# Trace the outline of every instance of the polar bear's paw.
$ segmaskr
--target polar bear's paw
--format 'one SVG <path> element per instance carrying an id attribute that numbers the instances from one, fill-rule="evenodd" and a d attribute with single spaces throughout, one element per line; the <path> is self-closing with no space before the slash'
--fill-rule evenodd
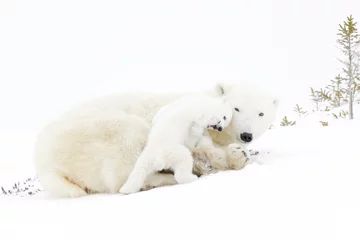
<path id="1" fill-rule="evenodd" d="M 132 185 L 128 184 L 124 184 L 122 188 L 119 191 L 119 193 L 124 194 L 130 194 L 135 193 L 140 191 L 141 190 Z"/>
<path id="2" fill-rule="evenodd" d="M 199 176 L 203 175 L 207 175 L 213 172 L 213 168 L 209 160 L 207 159 L 203 159 L 195 158 L 194 160 L 193 169 L 193 173 Z"/>
<path id="3" fill-rule="evenodd" d="M 238 170 L 243 168 L 248 163 L 250 155 L 250 153 L 246 147 L 244 145 L 236 143 L 235 143 L 228 145 L 228 161 L 230 169 Z"/>
<path id="4" fill-rule="evenodd" d="M 89 194 L 84 190 L 79 187 L 75 187 L 70 189 L 69 189 L 68 193 L 68 197 L 71 198 L 78 198 L 83 197 Z"/>
<path id="5" fill-rule="evenodd" d="M 152 189 L 156 188 L 156 187 L 152 185 L 147 184 L 143 186 L 140 190 L 141 191 L 148 191 Z"/>
<path id="6" fill-rule="evenodd" d="M 203 148 L 199 147 L 200 148 L 196 148 L 193 153 L 193 158 L 196 159 L 204 159 L 207 161 L 209 161 L 210 165 L 214 162 L 221 162 L 225 160 L 226 158 L 226 154 L 222 149 L 211 147 L 207 148 Z"/>

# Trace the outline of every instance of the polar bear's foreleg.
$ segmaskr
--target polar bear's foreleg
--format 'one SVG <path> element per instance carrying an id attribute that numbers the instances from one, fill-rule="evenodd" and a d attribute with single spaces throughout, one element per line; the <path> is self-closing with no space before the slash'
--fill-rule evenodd
<path id="1" fill-rule="evenodd" d="M 137 192 L 142 188 L 146 180 L 151 174 L 155 172 L 154 166 L 153 166 L 152 162 L 151 155 L 147 154 L 146 150 L 145 149 L 138 159 L 133 169 L 124 185 L 121 188 L 119 192 L 123 194 L 129 194 Z"/>
<path id="2" fill-rule="evenodd" d="M 226 153 L 222 148 L 216 147 L 214 145 L 212 140 L 210 136 L 206 135 L 201 138 L 201 139 L 198 144 L 193 151 L 193 157 L 195 158 L 196 164 L 194 164 L 200 166 L 204 165 L 201 163 L 200 165 L 199 161 L 202 162 L 209 163 L 213 167 L 210 169 L 202 167 L 198 167 L 195 169 L 199 175 L 204 175 L 208 174 L 212 172 L 212 169 L 217 170 L 223 170 L 227 169 L 226 158 L 227 158 Z"/>

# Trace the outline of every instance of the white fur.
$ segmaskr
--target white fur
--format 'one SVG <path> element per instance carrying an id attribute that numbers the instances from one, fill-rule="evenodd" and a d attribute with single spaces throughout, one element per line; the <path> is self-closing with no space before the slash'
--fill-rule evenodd
<path id="1" fill-rule="evenodd" d="M 135 164 L 134 168 L 124 186 L 120 189 L 120 193 L 127 194 L 137 192 L 140 190 L 148 176 L 164 169 L 173 169 L 176 182 L 182 184 L 191 182 L 199 178 L 192 173 L 193 167 L 193 161 L 192 152 L 195 147 L 205 143 L 210 143 L 205 139 L 210 137 L 204 135 L 205 129 L 212 128 L 221 131 L 229 124 L 229 120 L 227 120 L 232 118 L 232 109 L 226 104 L 222 98 L 215 97 L 210 97 L 204 94 L 200 94 L 195 96 L 186 96 L 160 109 L 154 117 L 146 146 Z"/>
<path id="2" fill-rule="evenodd" d="M 52 195 L 62 197 L 79 197 L 91 193 L 118 193 L 128 177 L 144 147 L 147 140 L 151 122 L 157 111 L 162 107 L 190 93 L 166 94 L 136 93 L 129 93 L 125 94 L 117 94 L 85 102 L 74 107 L 52 122 L 41 131 L 36 142 L 34 161 L 37 173 L 42 187 Z M 241 112 L 233 111 L 233 117 L 228 127 L 221 132 L 209 130 L 215 148 L 201 147 L 194 149 L 193 156 L 197 159 L 209 159 L 214 170 L 241 169 L 246 164 L 246 157 L 242 152 L 246 145 L 239 136 L 244 132 L 252 132 L 255 140 L 270 127 L 274 120 L 278 103 L 274 102 L 275 98 L 267 93 L 257 88 L 252 88 L 239 84 L 217 84 L 214 90 L 205 92 L 210 96 L 223 97 L 232 108 L 239 107 Z M 149 176 L 145 183 L 144 189 L 160 186 L 175 184 L 175 180 L 172 174 L 156 174 Z M 208 171 L 200 168 L 195 164 L 194 168 L 201 173 Z M 230 147 L 230 143 L 240 145 L 240 149 Z M 264 112 L 264 117 L 259 117 L 259 111 Z"/>

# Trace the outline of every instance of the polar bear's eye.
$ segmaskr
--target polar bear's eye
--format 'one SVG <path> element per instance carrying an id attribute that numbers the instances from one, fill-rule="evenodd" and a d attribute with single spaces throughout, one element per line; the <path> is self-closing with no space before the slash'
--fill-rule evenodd
<path id="1" fill-rule="evenodd" d="M 223 119 L 226 120 L 226 116 L 224 116 Z"/>
<path id="2" fill-rule="evenodd" d="M 262 116 L 260 117 L 264 116 L 264 113 L 260 112 L 262 113 L 259 113 L 259 116 Z"/>
<path id="3" fill-rule="evenodd" d="M 238 108 L 234 108 L 235 110 L 235 111 L 239 112 L 239 109 Z"/>

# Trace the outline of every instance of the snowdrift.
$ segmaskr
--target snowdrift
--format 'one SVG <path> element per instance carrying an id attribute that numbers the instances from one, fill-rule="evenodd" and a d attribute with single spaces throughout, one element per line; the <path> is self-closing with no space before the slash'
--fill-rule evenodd
<path id="1" fill-rule="evenodd" d="M 360 177 L 358 173 L 360 156 L 358 149 L 358 134 L 360 130 L 360 123 L 359 119 L 349 120 L 337 120 L 320 118 L 329 122 L 329 126 L 311 125 L 308 120 L 315 121 L 316 114 L 311 118 L 302 120 L 302 124 L 286 127 L 277 127 L 269 131 L 250 147 L 259 151 L 258 155 L 253 155 L 253 162 L 243 170 L 223 172 L 204 177 L 194 183 L 160 188 L 127 196 L 117 195 L 95 195 L 77 199 L 50 199 L 42 192 L 24 197 L 0 196 L 0 224 L 3 234 L 9 234 L 3 239 L 24 239 L 30 237 L 53 239 L 97 237 L 116 239 L 156 238 L 161 239 L 209 238 L 240 239 L 356 239 L 352 227 L 359 223 L 360 201 L 359 185 Z"/>

